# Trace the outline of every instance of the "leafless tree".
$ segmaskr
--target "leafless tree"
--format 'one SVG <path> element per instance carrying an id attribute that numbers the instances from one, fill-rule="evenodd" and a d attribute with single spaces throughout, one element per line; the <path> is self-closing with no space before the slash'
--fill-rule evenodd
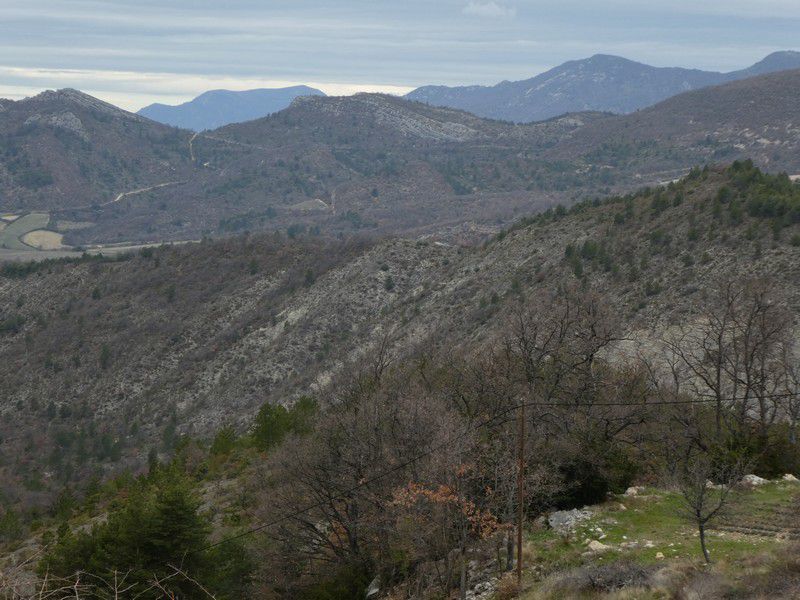
<path id="1" fill-rule="evenodd" d="M 782 394 L 782 415 L 788 422 L 788 436 L 790 444 L 796 445 L 798 441 L 797 429 L 800 422 L 800 354 L 795 343 L 789 342 L 783 345 L 782 358 L 782 365 L 785 374 Z M 796 339 L 796 332 L 791 338 Z"/>
<path id="2" fill-rule="evenodd" d="M 689 451 L 686 456 L 676 482 L 682 496 L 685 516 L 689 518 L 697 528 L 702 553 L 706 562 L 711 563 L 710 554 L 707 547 L 706 536 L 708 526 L 721 516 L 729 508 L 731 497 L 746 468 L 745 464 L 741 462 L 721 466 L 715 463 L 709 454 L 697 451 Z"/>
<path id="3" fill-rule="evenodd" d="M 697 318 L 666 337 L 663 344 L 685 367 L 684 386 L 698 398 L 713 401 L 715 409 L 715 433 L 718 440 L 724 431 L 739 439 L 748 436 L 752 424 L 764 441 L 779 415 L 779 397 L 786 375 L 782 358 L 793 317 L 773 282 L 763 279 L 742 282 L 725 281 L 717 285 L 709 298 L 698 306 Z"/>
<path id="4" fill-rule="evenodd" d="M 392 564 L 390 550 L 396 525 L 392 505 L 396 490 L 414 481 L 435 485 L 447 482 L 448 473 L 455 472 L 464 455 L 463 448 L 470 443 L 469 435 L 459 436 L 465 429 L 464 424 L 438 395 L 426 393 L 407 372 L 383 372 L 380 381 L 365 386 L 348 386 L 343 397 L 332 399 L 313 433 L 304 439 L 291 439 L 273 455 L 257 485 L 263 502 L 258 516 L 264 521 L 289 514 L 268 531 L 272 543 L 264 563 L 274 554 L 287 569 L 285 582 L 338 566 L 351 566 L 370 571 Z M 264 576 L 275 580 L 275 572 Z"/>

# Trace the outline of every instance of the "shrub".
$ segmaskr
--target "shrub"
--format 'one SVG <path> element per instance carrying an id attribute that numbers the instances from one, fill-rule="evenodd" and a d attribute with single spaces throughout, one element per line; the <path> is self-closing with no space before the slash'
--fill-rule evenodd
<path id="1" fill-rule="evenodd" d="M 220 455 L 227 455 L 235 448 L 237 440 L 236 432 L 232 427 L 227 426 L 219 430 L 212 443 L 210 450 L 211 455 L 217 456 Z"/>
<path id="2" fill-rule="evenodd" d="M 590 594 L 607 593 L 626 588 L 646 586 L 652 569 L 638 564 L 626 561 L 602 565 L 594 565 L 577 568 L 557 577 L 556 581 L 549 586 L 554 593 L 563 598 L 584 597 Z"/>
<path id="3" fill-rule="evenodd" d="M 56 545 L 51 549 L 38 566 L 39 573 L 71 578 L 76 572 L 84 572 L 113 581 L 114 573 L 126 573 L 126 585 L 131 586 L 131 594 L 139 593 L 146 594 L 154 577 L 165 578 L 173 573 L 169 565 L 181 565 L 184 571 L 197 578 L 208 572 L 208 556 L 203 550 L 207 542 L 209 527 L 199 513 L 200 502 L 191 483 L 175 470 L 158 471 L 158 476 L 135 487 L 123 502 L 119 510 L 110 512 L 107 521 L 93 527 L 90 531 L 72 532 L 67 528 L 62 529 Z M 193 583 L 176 579 L 168 583 L 180 597 L 194 597 L 197 590 Z"/>
<path id="4" fill-rule="evenodd" d="M 497 585 L 496 592 L 496 600 L 511 600 L 519 595 L 519 587 L 516 580 L 516 576 L 510 573 L 506 573 L 500 580 Z"/>
<path id="5" fill-rule="evenodd" d="M 99 358 L 99 362 L 101 369 L 105 370 L 110 366 L 111 360 L 111 351 L 108 345 L 104 344 L 101 348 Z"/>
<path id="6" fill-rule="evenodd" d="M 0 334 L 5 333 L 16 333 L 20 331 L 24 325 L 25 321 L 24 317 L 20 315 L 14 315 L 0 321 Z"/>
<path id="7" fill-rule="evenodd" d="M 318 407 L 316 401 L 309 397 L 305 396 L 297 400 L 290 410 L 278 405 L 266 404 L 258 411 L 251 434 L 251 438 L 256 448 L 262 451 L 266 451 L 279 445 L 289 433 L 301 435 L 308 433 L 311 429 L 313 420 L 317 413 Z"/>

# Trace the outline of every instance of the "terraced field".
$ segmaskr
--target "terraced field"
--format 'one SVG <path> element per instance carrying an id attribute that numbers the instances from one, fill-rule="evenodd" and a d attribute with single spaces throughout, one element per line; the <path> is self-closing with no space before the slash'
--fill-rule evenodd
<path id="1" fill-rule="evenodd" d="M 742 508 L 735 509 L 723 517 L 716 526 L 716 530 L 755 536 L 788 540 L 800 540 L 800 495 L 784 497 L 775 494 L 774 490 L 768 488 L 764 490 L 756 490 L 751 495 L 760 499 L 760 503 Z"/>

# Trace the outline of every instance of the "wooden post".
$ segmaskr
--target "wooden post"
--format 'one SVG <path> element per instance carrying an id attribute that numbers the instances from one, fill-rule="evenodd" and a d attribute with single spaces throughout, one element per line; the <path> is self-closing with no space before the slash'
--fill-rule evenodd
<path id="1" fill-rule="evenodd" d="M 518 456 L 518 471 L 517 478 L 518 496 L 517 541 L 517 582 L 521 586 L 523 562 L 522 560 L 523 538 L 524 502 L 524 479 L 525 459 L 524 455 L 525 445 L 525 404 L 523 400 L 519 407 Z"/>

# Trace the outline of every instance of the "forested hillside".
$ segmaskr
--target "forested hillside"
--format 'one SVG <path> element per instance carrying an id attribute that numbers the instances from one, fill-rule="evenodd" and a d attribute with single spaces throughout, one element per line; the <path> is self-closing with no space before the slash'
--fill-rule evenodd
<path id="1" fill-rule="evenodd" d="M 600 195 L 612 195 L 681 178 L 694 165 L 751 158 L 760 168 L 798 174 L 798 71 L 784 71 L 676 96 L 655 106 L 624 117 L 585 111 L 525 125 L 483 119 L 462 111 L 434 107 L 386 95 L 362 94 L 349 97 L 300 97 L 287 109 L 262 119 L 198 134 L 167 127 L 115 108 L 71 89 L 6 104 L 0 114 L 0 138 L 5 154 L 0 160 L 0 204 L 6 216 L 36 218 L 35 229 L 56 240 L 61 250 L 98 244 L 190 240 L 259 231 L 319 231 L 329 235 L 437 235 L 442 241 L 480 241 L 524 215 L 559 204 L 567 205 Z M 24 242 L 21 235 L 0 236 L 0 249 L 32 249 Z"/>
<path id="2" fill-rule="evenodd" d="M 745 161 L 724 169 L 696 169 L 679 182 L 615 198 L 591 200 L 522 220 L 481 247 L 460 247 L 422 240 L 333 240 L 309 234 L 250 236 L 142 251 L 134 256 L 4 266 L 0 272 L 4 411 L 2 421 L 3 536 L 17 561 L 31 555 L 40 572 L 65 577 L 90 564 L 103 576 L 130 571 L 135 585 L 202 583 L 223 597 L 239 597 L 210 564 L 237 564 L 234 580 L 249 577 L 255 596 L 325 598 L 361 593 L 372 582 L 401 594 L 441 594 L 483 581 L 472 561 L 490 561 L 501 572 L 514 560 L 509 527 L 516 513 L 515 434 L 520 401 L 527 405 L 527 516 L 531 521 L 547 510 L 596 504 L 638 482 L 692 490 L 691 481 L 711 479 L 723 489 L 746 470 L 768 478 L 798 471 L 796 313 L 800 302 L 800 188 L 785 175 L 766 175 Z M 178 527 L 130 537 L 132 523 L 160 522 L 181 513 Z M 259 528 L 232 546 L 207 548 L 211 541 Z M 140 542 L 164 549 L 147 564 L 138 562 Z M 40 542 L 51 540 L 46 559 L 31 554 Z M 552 573 L 552 566 L 526 575 L 536 582 Z"/>

